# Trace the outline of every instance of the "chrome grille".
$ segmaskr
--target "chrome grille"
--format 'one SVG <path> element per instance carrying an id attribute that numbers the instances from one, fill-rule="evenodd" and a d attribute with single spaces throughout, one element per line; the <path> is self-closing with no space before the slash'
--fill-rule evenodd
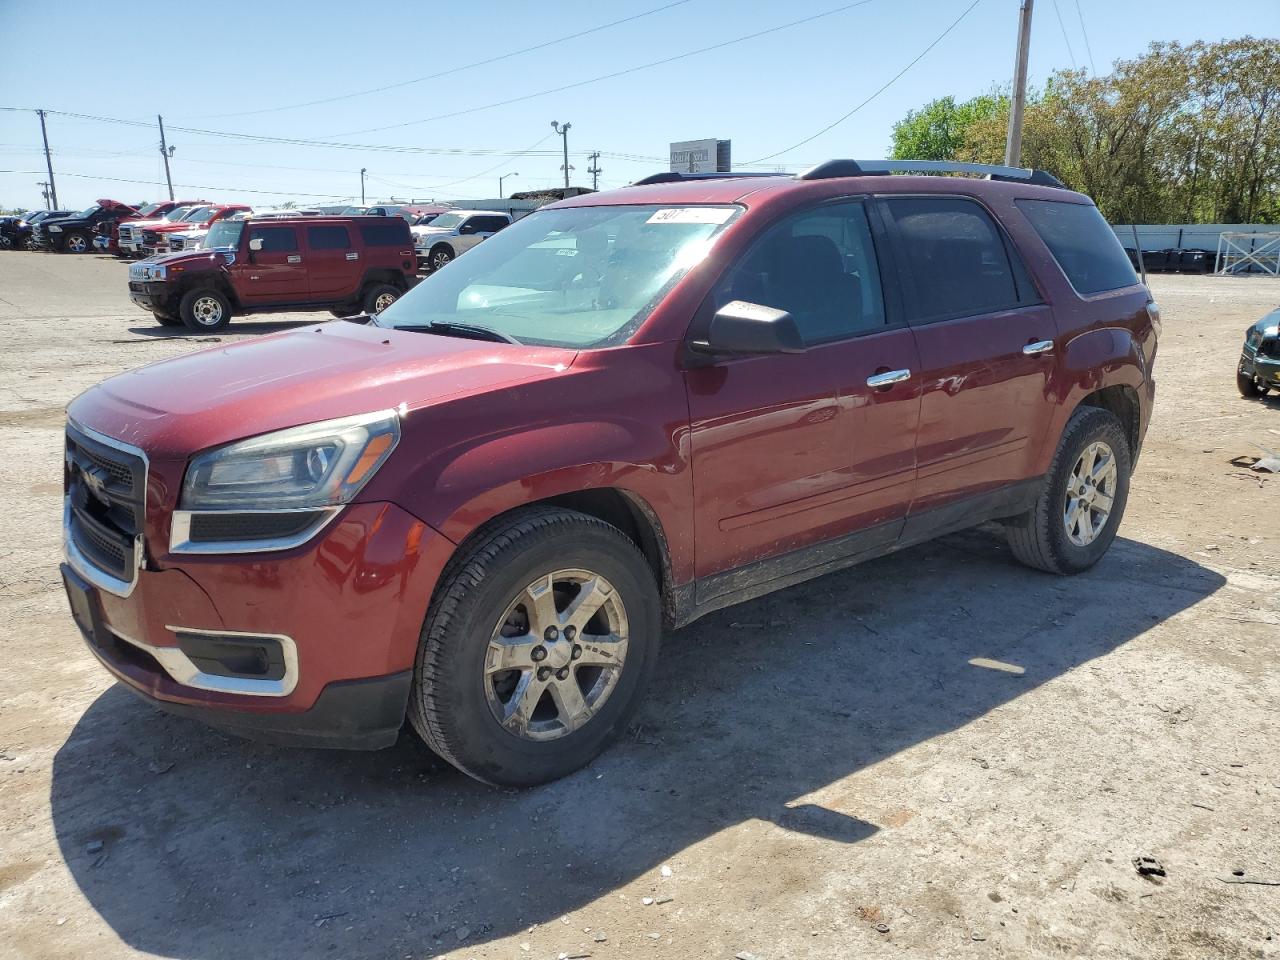
<path id="1" fill-rule="evenodd" d="M 131 587 L 141 560 L 140 551 L 145 518 L 146 461 L 140 454 L 121 449 L 68 423 L 65 437 L 64 480 L 67 504 L 66 517 L 69 552 L 73 546 L 84 561 L 113 580 L 116 587 Z M 94 571 L 81 571 L 88 577 Z"/>

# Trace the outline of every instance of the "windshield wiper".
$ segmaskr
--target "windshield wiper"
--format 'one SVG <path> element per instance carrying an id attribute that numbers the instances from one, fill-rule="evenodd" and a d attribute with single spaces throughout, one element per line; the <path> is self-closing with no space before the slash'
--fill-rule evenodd
<path id="1" fill-rule="evenodd" d="M 509 334 L 484 326 L 458 322 L 436 321 L 429 324 L 419 325 L 396 325 L 394 329 L 413 332 L 435 333 L 448 336 L 458 336 L 490 341 L 521 345 L 521 341 Z"/>

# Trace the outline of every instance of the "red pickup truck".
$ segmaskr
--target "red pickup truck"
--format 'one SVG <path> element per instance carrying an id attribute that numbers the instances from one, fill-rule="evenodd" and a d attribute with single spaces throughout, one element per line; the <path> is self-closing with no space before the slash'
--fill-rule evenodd
<path id="1" fill-rule="evenodd" d="M 394 743 L 406 719 L 432 750 L 489 784 L 533 785 L 583 766 L 626 728 L 662 655 L 661 635 L 711 611 L 988 520 L 1003 523 L 1015 557 L 1040 570 L 1071 575 L 1095 565 L 1115 538 L 1152 409 L 1160 313 L 1095 205 L 1041 171 L 963 164 L 831 161 L 798 176 L 658 175 L 628 188 L 563 200 L 524 218 L 439 270 L 372 320 L 321 325 L 165 360 L 86 391 L 69 404 L 65 445 L 65 583 L 73 614 L 93 653 L 120 682 L 159 707 L 252 737 L 333 747 L 376 748 Z M 332 247 L 300 232 L 257 247 L 238 238 L 229 276 L 225 254 L 202 254 L 221 283 L 295 285 L 292 262 Z M 984 177 L 891 175 L 896 170 L 979 174 Z M 306 220 L 290 230 L 326 229 L 329 221 Z"/>

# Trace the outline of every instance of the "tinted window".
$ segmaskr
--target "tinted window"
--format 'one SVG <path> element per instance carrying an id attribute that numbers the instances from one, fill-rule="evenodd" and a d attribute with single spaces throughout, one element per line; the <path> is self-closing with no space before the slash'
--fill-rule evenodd
<path id="1" fill-rule="evenodd" d="M 350 247 L 349 235 L 346 226 L 309 226 L 307 230 L 308 245 L 313 250 L 331 250 L 335 249 L 344 250 Z"/>
<path id="2" fill-rule="evenodd" d="M 298 249 L 296 236 L 293 227 L 255 227 L 251 228 L 249 238 L 251 242 L 261 238 L 262 242 L 261 252 L 294 252 Z"/>
<path id="3" fill-rule="evenodd" d="M 1139 282 L 1120 242 L 1095 206 L 1055 201 L 1019 200 L 1017 204 L 1051 252 L 1076 291 L 1082 294 L 1090 294 L 1129 286 Z"/>
<path id="4" fill-rule="evenodd" d="M 497 232 L 509 224 L 505 217 L 481 217 L 474 220 L 478 232 Z"/>
<path id="5" fill-rule="evenodd" d="M 883 328 L 886 323 L 876 260 L 865 209 L 860 202 L 826 206 L 794 216 L 770 228 L 730 270 L 715 290 L 714 301 L 717 308 L 735 299 L 787 310 L 795 320 L 806 343 L 818 343 Z"/>
<path id="6" fill-rule="evenodd" d="M 409 244 L 410 240 L 407 222 L 398 218 L 393 218 L 386 223 L 372 224 L 361 224 L 359 228 L 361 235 L 366 246 L 400 246 Z"/>
<path id="7" fill-rule="evenodd" d="M 987 212 L 976 201 L 947 197 L 902 197 L 885 200 L 885 208 L 896 229 L 907 280 L 906 299 L 911 320 L 924 321 L 991 313 L 1019 305 L 1019 288 L 1002 235 Z M 1018 271 L 1024 278 L 1023 303 L 1035 299 L 1020 263 Z"/>

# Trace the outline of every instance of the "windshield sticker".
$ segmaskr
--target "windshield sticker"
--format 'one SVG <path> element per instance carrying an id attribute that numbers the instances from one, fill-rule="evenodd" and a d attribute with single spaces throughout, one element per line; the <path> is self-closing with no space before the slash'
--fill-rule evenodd
<path id="1" fill-rule="evenodd" d="M 668 224 L 710 224 L 719 225 L 725 223 L 734 213 L 733 209 L 709 207 L 686 207 L 682 208 L 666 208 L 658 210 L 649 217 L 646 223 L 653 224 L 657 223 Z"/>

